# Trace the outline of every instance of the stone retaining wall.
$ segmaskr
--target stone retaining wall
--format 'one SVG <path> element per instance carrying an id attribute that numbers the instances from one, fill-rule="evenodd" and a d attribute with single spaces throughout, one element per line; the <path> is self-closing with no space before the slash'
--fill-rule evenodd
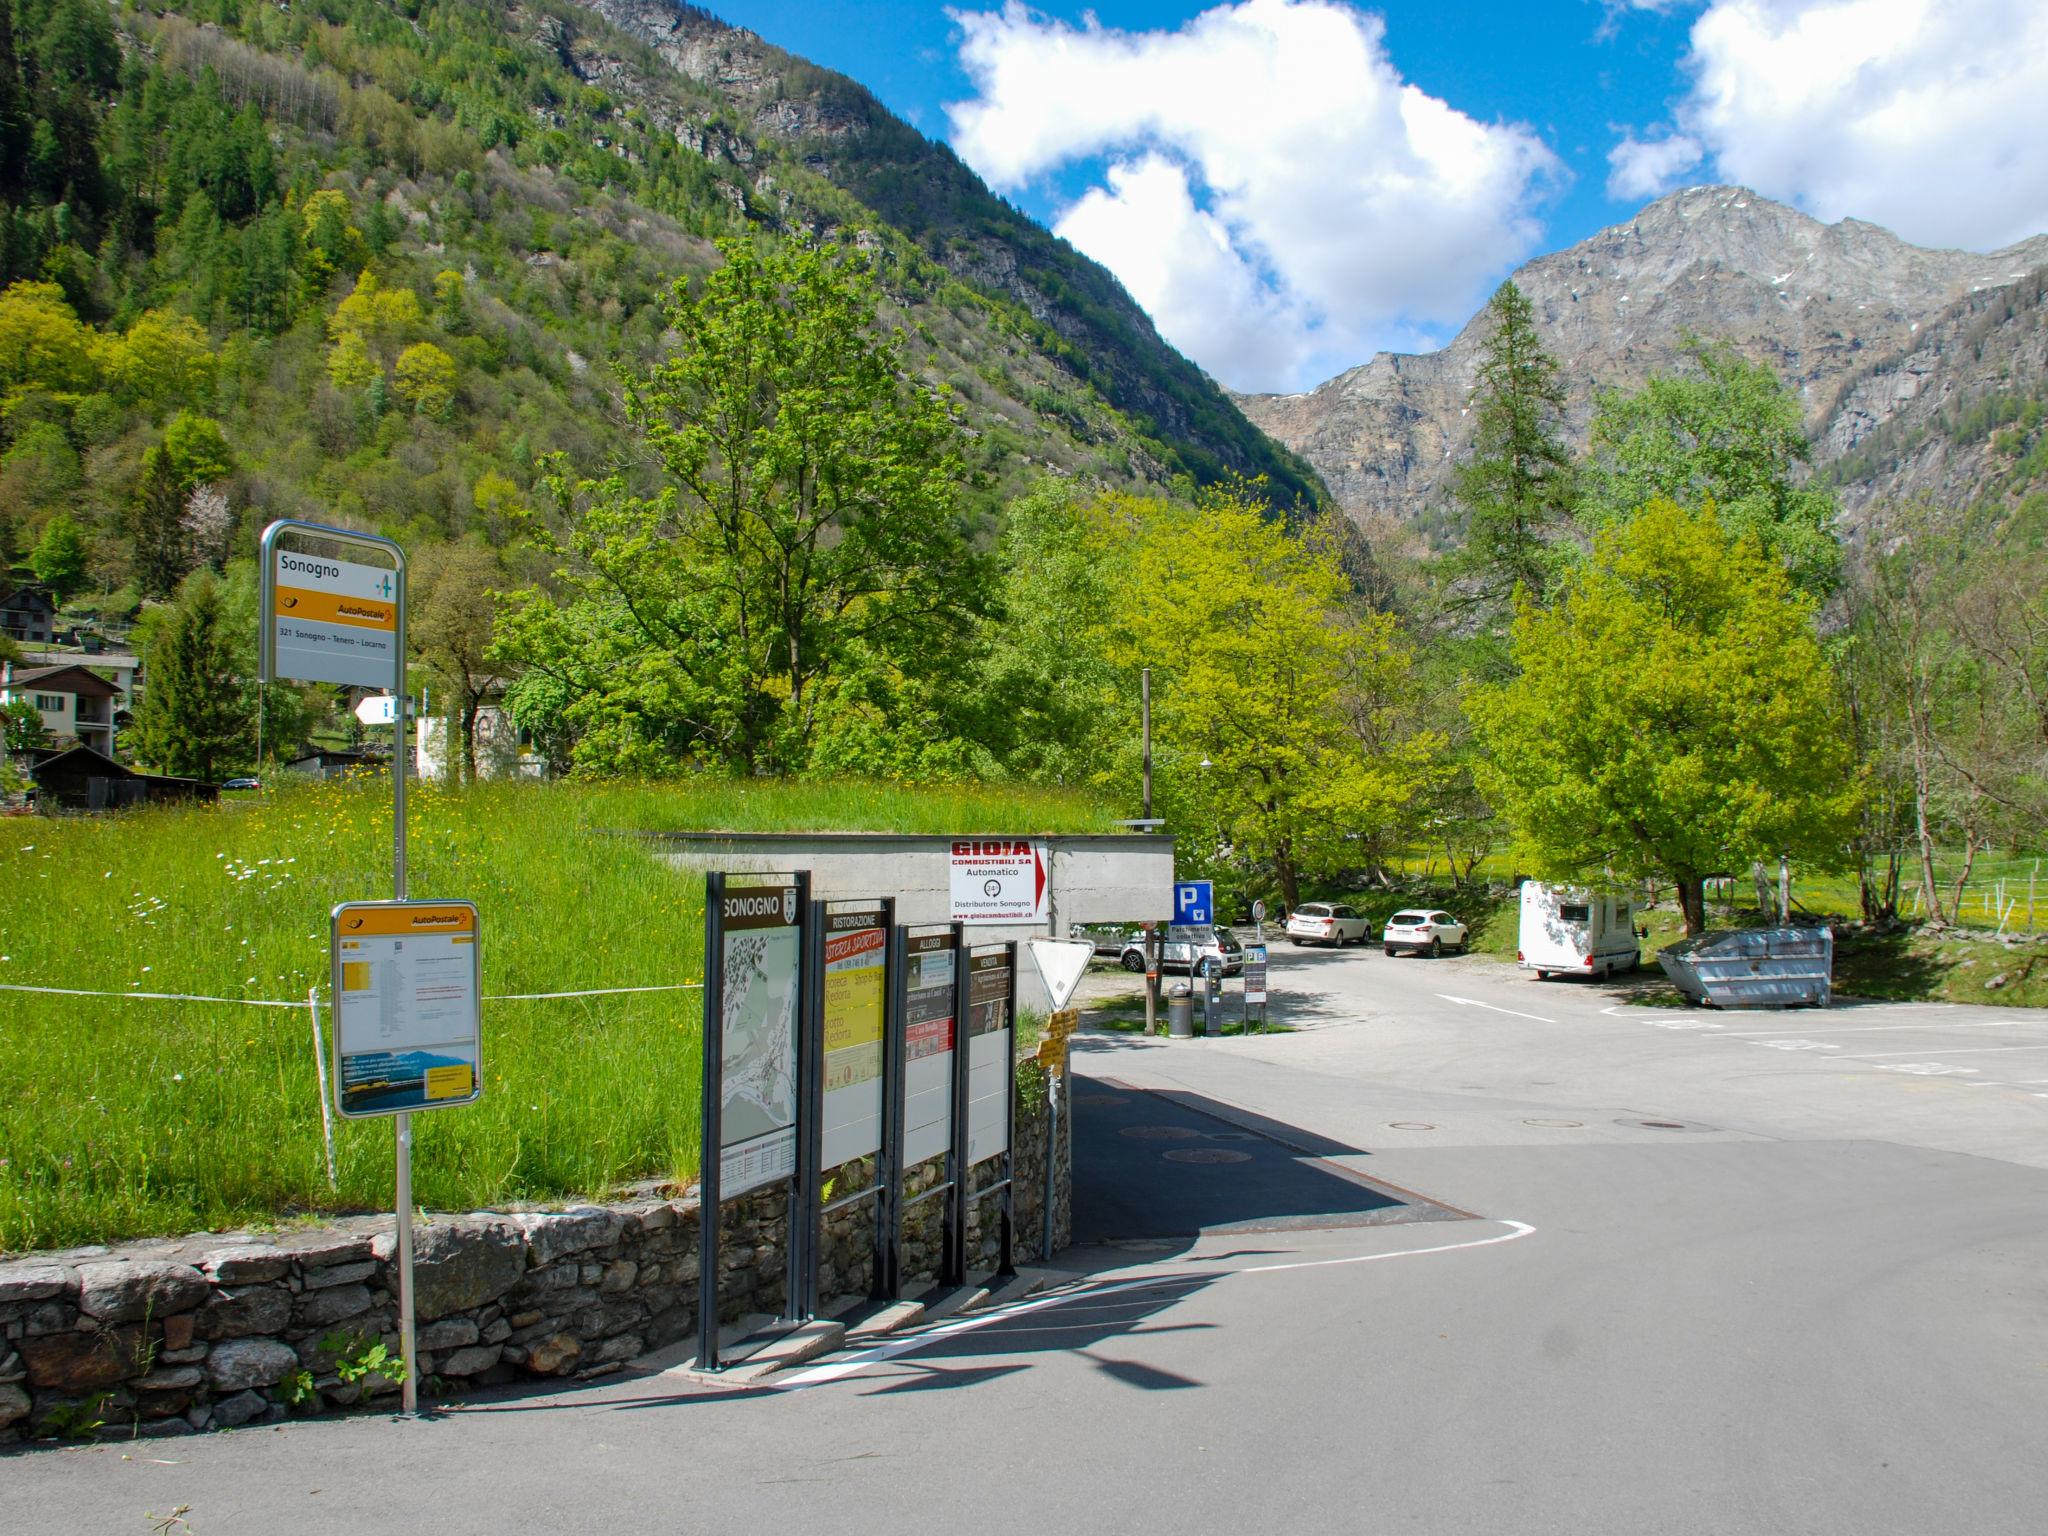
<path id="1" fill-rule="evenodd" d="M 33 1255 L 0 1264 L 0 1442 L 118 1427 L 121 1433 L 180 1434 L 356 1405 L 396 1392 L 396 1383 L 361 1368 L 378 1345 L 398 1356 L 393 1220 L 389 1216 L 345 1220 L 313 1231 L 218 1234 Z M 696 1326 L 699 1209 L 694 1194 L 601 1206 L 437 1216 L 415 1226 L 415 1293 L 423 1393 L 536 1379 L 585 1379 L 615 1370 L 638 1355 L 691 1336 Z M 721 1312 L 728 1318 L 781 1307 L 785 1282 L 786 1200 L 777 1190 L 729 1204 L 723 1211 Z M 1017 1260 L 1024 1262 L 1042 1251 L 1046 1114 L 1035 1071 L 1021 1069 L 1016 1123 Z M 820 1294 L 866 1294 L 874 1252 L 873 1202 L 861 1202 L 826 1218 Z M 906 1233 L 905 1274 L 911 1287 L 935 1272 L 942 1199 L 915 1208 Z M 970 1264 L 993 1268 L 997 1238 L 995 1196 L 977 1201 L 970 1224 Z M 1063 1113 L 1054 1216 L 1056 1246 L 1069 1234 L 1071 1146 Z M 927 1188 L 941 1173 L 937 1162 L 912 1170 L 911 1189 Z M 872 1173 L 847 1169 L 839 1187 L 858 1188 Z M 999 1163 L 977 1169 L 977 1187 L 994 1179 Z"/>

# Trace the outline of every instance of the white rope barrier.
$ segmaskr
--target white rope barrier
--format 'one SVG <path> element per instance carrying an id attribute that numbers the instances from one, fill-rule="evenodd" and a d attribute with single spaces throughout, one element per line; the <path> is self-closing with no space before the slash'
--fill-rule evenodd
<path id="1" fill-rule="evenodd" d="M 186 994 L 99 991 L 20 984 L 0 984 L 0 991 L 83 997 L 195 1002 L 296 1009 L 307 1005 L 299 1000 L 285 1001 Z M 482 1000 L 493 1002 L 547 1000 L 701 989 L 702 983 L 689 983 L 595 989 L 561 992 L 491 995 Z"/>

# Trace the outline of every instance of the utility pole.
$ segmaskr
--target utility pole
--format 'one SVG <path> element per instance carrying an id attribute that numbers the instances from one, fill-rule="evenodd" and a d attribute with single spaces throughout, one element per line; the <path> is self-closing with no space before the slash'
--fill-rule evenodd
<path id="1" fill-rule="evenodd" d="M 1142 769 L 1143 777 L 1143 817 L 1149 820 L 1153 814 L 1150 685 L 1150 667 L 1141 668 Z"/>
<path id="2" fill-rule="evenodd" d="M 1143 816 L 1149 823 L 1153 814 L 1150 686 L 1150 667 L 1141 668 L 1141 711 L 1142 733 Z M 1145 1032 L 1148 1039 L 1156 1032 L 1160 952 L 1159 937 L 1156 927 L 1148 925 L 1146 939 Z"/>

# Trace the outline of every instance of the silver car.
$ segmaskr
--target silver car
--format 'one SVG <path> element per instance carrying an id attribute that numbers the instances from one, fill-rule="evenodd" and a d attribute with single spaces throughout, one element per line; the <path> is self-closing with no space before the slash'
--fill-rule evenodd
<path id="1" fill-rule="evenodd" d="M 1213 974 L 1234 975 L 1243 970 L 1243 945 L 1229 929 L 1205 925 L 1170 925 L 1161 941 L 1161 970 L 1179 970 L 1205 976 Z M 1121 964 L 1126 971 L 1143 974 L 1147 965 L 1144 934 L 1140 933 L 1130 938 L 1121 954 Z"/>

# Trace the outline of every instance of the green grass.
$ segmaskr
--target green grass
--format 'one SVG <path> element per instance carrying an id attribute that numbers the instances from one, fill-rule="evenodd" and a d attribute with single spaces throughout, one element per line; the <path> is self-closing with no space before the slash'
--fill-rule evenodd
<path id="1" fill-rule="evenodd" d="M 338 1190 L 326 1188 L 309 1020 L 305 1009 L 0 994 L 0 1249 L 19 1250 L 294 1218 L 312 1212 L 390 1208 L 393 1132 L 383 1120 L 337 1124 Z M 0 823 L 0 982 L 99 990 L 298 1000 L 326 985 L 327 912 L 335 902 L 390 894 L 390 796 L 385 783 L 304 786 L 206 808 Z M 695 781 L 675 786 L 491 784 L 463 793 L 417 788 L 408 819 L 413 895 L 472 898 L 480 905 L 486 995 L 700 981 L 703 881 L 660 862 L 624 829 L 1082 830 L 1104 825 L 1104 813 L 1078 797 L 1025 793 Z M 416 1117 L 415 1193 L 422 1205 L 445 1209 L 598 1195 L 624 1180 L 692 1176 L 697 1163 L 700 993 L 683 990 L 623 997 L 486 1004 L 482 1102 Z"/>

